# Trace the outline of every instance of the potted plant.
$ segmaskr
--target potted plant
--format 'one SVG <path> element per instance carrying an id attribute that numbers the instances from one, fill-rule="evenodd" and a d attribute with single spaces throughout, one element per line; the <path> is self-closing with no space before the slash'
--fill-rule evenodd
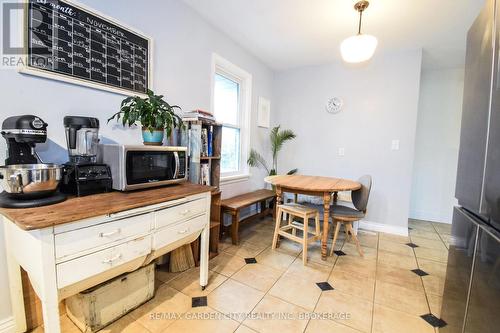
<path id="1" fill-rule="evenodd" d="M 175 109 L 181 110 L 178 105 L 171 105 L 164 100 L 162 95 L 155 95 L 153 91 L 148 90 L 145 98 L 134 96 L 128 97 L 121 102 L 120 111 L 116 113 L 108 119 L 108 122 L 115 118 L 118 122 L 121 119 L 123 126 L 128 125 L 129 127 L 134 126 L 140 123 L 142 127 L 142 134 L 144 145 L 162 145 L 165 130 L 168 138 L 173 128 L 183 127 L 182 119 L 175 113 Z"/>
<path id="2" fill-rule="evenodd" d="M 271 146 L 272 156 L 272 166 L 270 169 L 267 163 L 263 156 L 253 149 L 251 149 L 247 162 L 249 166 L 253 167 L 257 167 L 262 166 L 270 176 L 277 175 L 278 169 L 278 154 L 282 147 L 285 142 L 292 140 L 296 137 L 295 133 L 293 131 L 285 129 L 280 131 L 280 124 L 271 130 L 270 135 Z M 297 172 L 297 169 L 292 169 L 286 174 L 293 174 Z"/>

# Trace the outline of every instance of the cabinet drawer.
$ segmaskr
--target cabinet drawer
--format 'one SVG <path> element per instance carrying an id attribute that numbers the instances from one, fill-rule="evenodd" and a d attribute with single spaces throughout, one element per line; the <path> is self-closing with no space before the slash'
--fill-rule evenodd
<path id="1" fill-rule="evenodd" d="M 192 234 L 199 231 L 204 228 L 208 224 L 207 215 L 202 215 L 187 221 L 176 224 L 175 225 L 166 227 L 157 231 L 153 235 L 153 251 L 175 242 Z"/>
<path id="2" fill-rule="evenodd" d="M 115 242 L 119 240 L 136 236 L 141 236 L 147 233 L 151 230 L 153 219 L 153 213 L 149 213 L 104 223 L 85 228 L 75 230 L 55 235 L 55 248 L 56 258 L 58 259 L 87 250 Z"/>
<path id="3" fill-rule="evenodd" d="M 177 222 L 189 219 L 197 215 L 199 215 L 205 212 L 207 208 L 206 198 L 201 198 L 195 200 L 164 209 L 156 212 L 156 228 L 160 228 Z"/>
<path id="4" fill-rule="evenodd" d="M 140 257 L 145 256 L 151 252 L 151 236 L 149 235 L 134 240 L 81 257 L 62 263 L 56 265 L 58 289 L 60 289 L 96 275 L 126 263 Z"/>

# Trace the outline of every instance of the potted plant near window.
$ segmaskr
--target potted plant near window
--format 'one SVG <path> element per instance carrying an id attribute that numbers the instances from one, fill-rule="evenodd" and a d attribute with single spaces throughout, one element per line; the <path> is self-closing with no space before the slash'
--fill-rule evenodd
<path id="1" fill-rule="evenodd" d="M 281 130 L 279 125 L 271 129 L 270 136 L 272 159 L 272 164 L 270 168 L 264 157 L 255 150 L 251 149 L 247 162 L 248 165 L 252 167 L 257 167 L 261 166 L 265 169 L 269 176 L 273 176 L 278 174 L 278 155 L 285 142 L 295 139 L 296 135 L 292 130 L 285 129 Z M 293 169 L 287 172 L 288 175 L 294 174 L 299 170 Z"/>
<path id="2" fill-rule="evenodd" d="M 165 130 L 168 138 L 173 128 L 183 127 L 182 119 L 175 113 L 175 109 L 182 109 L 176 105 L 171 105 L 164 100 L 162 95 L 155 95 L 153 91 L 148 90 L 145 99 L 138 96 L 128 97 L 122 101 L 119 112 L 116 113 L 108 119 L 108 124 L 113 118 L 122 122 L 123 126 L 127 125 L 131 127 L 140 123 L 142 127 L 142 134 L 144 145 L 162 145 Z"/>

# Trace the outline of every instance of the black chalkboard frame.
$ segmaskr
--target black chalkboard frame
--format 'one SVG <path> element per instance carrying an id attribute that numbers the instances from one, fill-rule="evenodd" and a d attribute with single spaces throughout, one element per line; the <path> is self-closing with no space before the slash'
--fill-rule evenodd
<path id="1" fill-rule="evenodd" d="M 29 65 L 29 6 L 29 1 L 24 2 L 23 19 L 23 23 L 22 34 L 24 51 L 22 64 L 20 64 L 18 71 L 23 74 L 31 75 L 63 82 L 87 87 L 102 90 L 127 96 L 135 95 L 143 97 L 147 94 L 130 89 L 127 89 L 104 83 L 102 83 L 58 73 L 54 71 L 43 70 Z M 92 16 L 96 17 L 139 37 L 147 41 L 147 89 L 153 91 L 153 39 L 137 29 L 129 26 L 111 17 L 85 5 L 73 0 L 46 0 L 49 2 L 53 1 L 75 7 L 77 9 L 85 12 Z"/>

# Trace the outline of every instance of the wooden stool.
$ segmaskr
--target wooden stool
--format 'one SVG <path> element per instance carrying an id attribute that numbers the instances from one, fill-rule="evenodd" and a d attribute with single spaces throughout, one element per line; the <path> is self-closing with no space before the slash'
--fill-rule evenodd
<path id="1" fill-rule="evenodd" d="M 287 204 L 281 204 L 277 206 L 277 211 L 275 229 L 272 247 L 273 249 L 277 248 L 279 236 L 282 236 L 303 245 L 303 264 L 307 264 L 307 250 L 309 242 L 319 240 L 321 239 L 319 213 L 316 209 L 295 203 L 291 203 Z M 313 217 L 315 218 L 315 231 L 310 233 L 314 236 L 308 237 L 309 232 L 308 227 L 309 218 Z M 282 219 L 285 212 L 288 216 L 288 222 L 285 226 L 281 226 Z M 296 230 L 303 230 L 303 238 L 296 236 Z M 294 221 L 294 217 L 302 218 L 303 222 L 302 225 Z"/>

